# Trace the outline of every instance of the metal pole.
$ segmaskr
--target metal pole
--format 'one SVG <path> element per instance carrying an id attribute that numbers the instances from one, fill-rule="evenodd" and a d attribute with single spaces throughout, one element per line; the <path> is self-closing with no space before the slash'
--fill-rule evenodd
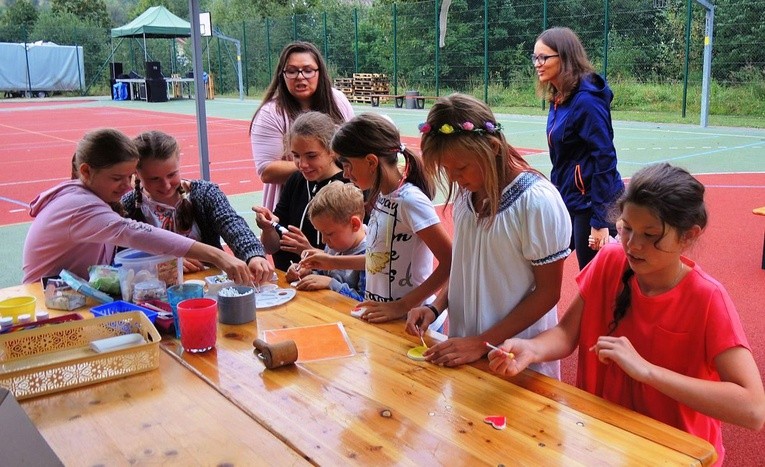
<path id="1" fill-rule="evenodd" d="M 24 44 L 25 56 L 27 80 L 27 88 L 29 96 L 26 97 L 32 97 L 32 93 L 31 76 L 29 63 L 27 43 L 25 38 Z"/>
<path id="2" fill-rule="evenodd" d="M 434 69 L 435 71 L 435 95 L 439 96 L 439 40 L 440 35 L 439 12 L 439 4 L 438 0 L 435 0 L 434 3 L 435 37 L 434 43 L 435 47 L 434 57 L 435 65 Z"/>
<path id="3" fill-rule="evenodd" d="M 603 78 L 606 79 L 607 75 L 608 64 L 609 24 L 609 0 L 605 0 L 604 3 L 605 7 L 604 16 L 604 34 L 603 57 Z"/>
<path id="4" fill-rule="evenodd" d="M 81 46 L 77 46 L 76 42 L 75 44 L 75 51 L 77 66 L 78 74 L 78 78 L 81 94 L 82 95 L 84 95 L 83 90 L 83 86 L 82 75 L 80 67 L 80 60 L 79 51 L 81 48 Z M 111 88 L 110 90 L 110 94 L 112 92 Z"/>
<path id="5" fill-rule="evenodd" d="M 273 69 L 271 57 L 270 29 L 270 21 L 267 17 L 266 20 L 266 52 L 268 63 L 269 76 L 273 76 Z"/>
<path id="6" fill-rule="evenodd" d="M 221 92 L 224 92 L 223 79 L 222 56 L 221 47 L 221 43 L 220 38 L 216 38 L 217 47 L 218 51 L 217 55 L 219 72 L 217 81 Z"/>
<path id="7" fill-rule="evenodd" d="M 358 43 L 359 45 L 358 24 L 358 9 L 354 7 L 354 33 L 355 37 L 354 44 L 354 72 L 358 74 L 359 56 L 359 50 Z"/>
<path id="8" fill-rule="evenodd" d="M 248 63 L 247 58 L 247 41 L 246 32 L 245 21 L 242 21 L 242 35 L 243 39 L 242 41 L 244 45 L 243 50 L 244 63 Z M 246 95 L 249 95 L 249 78 L 248 67 L 244 67 L 244 83 L 245 83 L 244 87 Z M 241 65 L 241 59 L 240 61 L 240 67 Z"/>
<path id="9" fill-rule="evenodd" d="M 682 118 L 686 118 L 687 95 L 689 71 L 690 38 L 691 34 L 692 8 L 692 4 L 693 0 L 687 0 L 687 15 L 686 28 L 685 49 L 684 68 L 682 102 Z"/>
<path id="10" fill-rule="evenodd" d="M 714 5 L 704 0 L 698 0 L 696 1 L 706 8 L 706 19 L 704 45 L 703 68 L 700 125 L 702 127 L 707 127 L 708 123 L 711 76 L 711 64 L 713 43 L 714 21 Z"/>
<path id="11" fill-rule="evenodd" d="M 548 26 L 548 21 L 547 17 L 548 9 L 548 0 L 544 0 L 543 3 L 543 12 L 542 27 L 542 31 L 546 30 Z M 541 105 L 541 110 L 545 110 L 546 106 L 546 102 L 544 98 L 542 98 Z M 532 63 L 532 68 L 534 64 L 535 63 Z"/>
<path id="12" fill-rule="evenodd" d="M 393 69 L 394 91 L 394 95 L 398 95 L 398 79 L 397 81 L 398 72 L 397 68 L 398 64 L 397 36 L 397 3 L 393 3 Z"/>
<path id="13" fill-rule="evenodd" d="M 191 35 L 193 58 L 194 79 L 196 92 L 195 97 L 200 165 L 200 171 L 202 180 L 210 181 L 209 154 L 206 120 L 206 116 L 205 99 L 206 97 L 202 66 L 202 53 L 200 37 L 200 21 L 199 17 L 200 13 L 199 0 L 189 0 L 189 7 L 191 19 Z"/>
<path id="14" fill-rule="evenodd" d="M 327 19 L 327 15 L 326 11 L 322 14 L 323 20 L 323 30 L 324 52 L 324 59 L 329 61 L 328 40 Z"/>
<path id="15" fill-rule="evenodd" d="M 488 104 L 488 87 L 489 73 L 488 66 L 489 62 L 488 29 L 488 0 L 484 0 L 484 102 Z"/>

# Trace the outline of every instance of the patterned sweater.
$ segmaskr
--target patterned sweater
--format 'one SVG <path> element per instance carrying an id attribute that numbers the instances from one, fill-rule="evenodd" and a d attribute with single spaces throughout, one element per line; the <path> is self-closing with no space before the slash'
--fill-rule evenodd
<path id="1" fill-rule="evenodd" d="M 201 233 L 203 243 L 222 249 L 221 238 L 226 242 L 236 257 L 246 262 L 255 256 L 265 257 L 265 251 L 263 245 L 243 218 L 234 210 L 225 194 L 221 191 L 217 184 L 202 180 L 191 180 L 189 198 L 194 209 L 194 221 L 198 226 Z M 122 202 L 127 212 L 133 212 L 135 208 L 135 192 L 131 191 L 122 197 Z"/>

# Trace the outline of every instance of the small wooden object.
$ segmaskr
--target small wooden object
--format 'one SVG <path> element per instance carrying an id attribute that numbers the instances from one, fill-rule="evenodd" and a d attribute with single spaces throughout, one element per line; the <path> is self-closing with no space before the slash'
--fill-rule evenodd
<path id="1" fill-rule="evenodd" d="M 253 343 L 255 347 L 255 353 L 261 358 L 268 369 L 273 369 L 288 365 L 294 364 L 298 358 L 298 350 L 295 341 L 291 340 L 287 340 L 271 344 L 257 338 Z"/>

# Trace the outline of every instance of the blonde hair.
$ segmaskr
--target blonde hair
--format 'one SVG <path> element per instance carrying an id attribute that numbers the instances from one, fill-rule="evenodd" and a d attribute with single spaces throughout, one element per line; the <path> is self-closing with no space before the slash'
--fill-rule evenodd
<path id="1" fill-rule="evenodd" d="M 328 216 L 334 221 L 338 223 L 349 223 L 352 216 L 356 216 L 363 221 L 365 213 L 364 197 L 362 191 L 354 185 L 350 183 L 344 183 L 340 181 L 334 181 L 321 188 L 308 204 L 308 213 L 309 219 L 322 215 Z"/>

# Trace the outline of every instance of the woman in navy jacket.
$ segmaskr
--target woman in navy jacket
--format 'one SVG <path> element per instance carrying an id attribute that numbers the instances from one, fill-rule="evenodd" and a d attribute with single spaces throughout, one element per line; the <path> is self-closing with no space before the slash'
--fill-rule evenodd
<path id="1" fill-rule="evenodd" d="M 609 210 L 624 188 L 617 164 L 610 110 L 613 94 L 605 80 L 595 72 L 577 35 L 569 28 L 556 27 L 546 30 L 537 38 L 532 59 L 538 78 L 538 90 L 550 103 L 547 125 L 549 152 L 552 164 L 551 180 L 560 192 L 571 216 L 572 224 L 572 237 L 571 248 L 576 251 L 580 269 L 590 262 L 599 248 L 607 243 L 610 235 L 615 236 L 615 226 L 609 219 Z"/>

